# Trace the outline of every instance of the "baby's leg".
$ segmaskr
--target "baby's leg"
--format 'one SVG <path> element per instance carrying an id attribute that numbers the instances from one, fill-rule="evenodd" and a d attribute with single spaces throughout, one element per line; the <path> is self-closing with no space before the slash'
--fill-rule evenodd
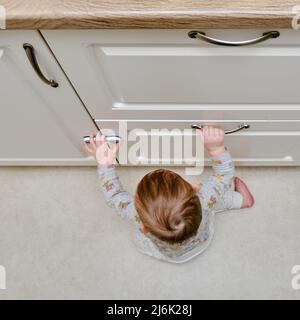
<path id="1" fill-rule="evenodd" d="M 236 177 L 234 180 L 235 187 L 235 191 L 241 194 L 243 198 L 243 203 L 241 208 L 252 208 L 255 202 L 254 198 L 246 184 L 239 178 Z"/>
<path id="2" fill-rule="evenodd" d="M 251 208 L 254 204 L 254 198 L 249 190 L 247 186 L 241 179 L 235 177 L 234 182 L 232 189 L 227 191 L 216 205 L 215 208 L 216 212 L 220 213 L 221 212 L 234 209 Z"/>

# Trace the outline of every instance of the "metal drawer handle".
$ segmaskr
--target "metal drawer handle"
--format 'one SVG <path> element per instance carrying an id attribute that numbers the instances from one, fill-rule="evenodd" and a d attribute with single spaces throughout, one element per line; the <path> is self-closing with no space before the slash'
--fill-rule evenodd
<path id="1" fill-rule="evenodd" d="M 250 127 L 250 125 L 248 124 L 243 124 L 241 125 L 237 128 L 232 130 L 226 131 L 225 132 L 226 135 L 232 134 L 240 131 L 245 129 L 249 129 Z M 204 126 L 195 124 L 190 127 L 193 129 L 197 129 L 202 130 Z"/>
<path id="2" fill-rule="evenodd" d="M 280 32 L 276 31 L 271 31 L 263 33 L 264 34 L 260 37 L 255 39 L 233 42 L 235 41 L 229 41 L 217 39 L 207 36 L 204 32 L 198 31 L 192 31 L 188 33 L 188 34 L 190 38 L 195 39 L 203 40 L 204 41 L 215 45 L 226 46 L 245 46 L 257 44 L 265 41 L 272 38 L 277 38 L 280 36 Z"/>
<path id="3" fill-rule="evenodd" d="M 50 86 L 54 88 L 56 88 L 59 86 L 57 82 L 53 80 L 48 80 L 43 74 L 38 64 L 33 46 L 27 43 L 26 42 L 23 46 L 29 61 L 39 78 L 45 83 Z"/>

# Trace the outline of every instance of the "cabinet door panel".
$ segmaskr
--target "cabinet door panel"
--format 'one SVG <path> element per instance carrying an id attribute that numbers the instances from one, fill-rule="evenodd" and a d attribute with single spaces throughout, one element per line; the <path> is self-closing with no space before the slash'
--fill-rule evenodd
<path id="1" fill-rule="evenodd" d="M 228 48 L 215 46 L 187 37 L 188 31 L 155 30 L 151 31 L 123 30 L 103 31 L 99 30 L 81 31 L 44 31 L 43 33 L 95 119 L 156 119 L 175 120 L 184 118 L 191 119 L 198 116 L 205 119 L 300 119 L 300 93 L 297 80 L 299 72 L 300 58 L 300 41 L 295 32 L 281 30 L 281 37 L 254 46 Z M 253 30 L 223 31 L 207 30 L 208 34 L 221 38 L 234 40 L 258 37 L 266 30 Z"/>
<path id="2" fill-rule="evenodd" d="M 71 86 L 44 42 L 38 33 L 34 31 L 6 31 L 0 33 L 0 110 L 1 114 L 0 123 L 0 164 L 26 164 L 45 163 L 49 164 L 53 161 L 58 165 L 60 160 L 65 163 L 69 161 L 84 161 L 88 159 L 81 145 L 81 138 L 87 131 L 96 128 Z M 59 88 L 52 88 L 41 81 L 30 64 L 22 45 L 27 42 L 34 47 L 38 63 L 46 77 L 54 79 L 59 83 Z"/>
<path id="3" fill-rule="evenodd" d="M 271 134 L 265 134 L 262 132 L 255 132 L 251 135 L 245 134 L 234 135 L 226 137 L 226 145 L 230 151 L 237 166 L 275 166 L 277 165 L 292 166 L 300 165 L 300 131 L 296 132 L 297 133 L 286 132 L 282 134 L 275 132 Z M 174 152 L 174 147 L 173 142 L 178 140 L 173 140 L 171 134 L 171 145 L 169 153 L 165 151 L 165 154 L 170 154 L 170 165 L 187 165 L 196 164 L 196 151 L 195 146 L 188 152 L 184 154 L 184 148 L 181 157 Z M 166 159 L 162 152 L 158 158 L 156 152 L 154 158 L 151 153 L 151 136 L 149 136 L 148 148 L 144 153 L 144 149 L 142 148 L 140 153 L 138 153 L 136 158 L 138 164 L 147 165 L 158 165 L 167 164 Z M 128 151 L 137 142 L 139 142 L 140 137 L 137 135 L 136 141 L 128 143 Z M 209 164 L 208 156 L 206 153 L 206 163 Z M 162 136 L 160 142 L 160 148 L 162 148 Z"/>
<path id="4" fill-rule="evenodd" d="M 276 122 L 264 121 L 247 121 L 251 128 L 242 130 L 233 134 L 226 135 L 226 145 L 230 150 L 237 165 L 300 165 L 300 121 L 280 121 Z M 146 164 L 155 165 L 164 164 L 161 160 L 166 158 L 162 155 L 169 153 L 162 148 L 168 148 L 171 159 L 171 164 L 184 164 L 190 161 L 195 161 L 196 148 L 195 147 L 196 139 L 191 140 L 190 151 L 184 155 L 184 136 L 190 136 L 195 134 L 195 131 L 183 131 L 190 128 L 193 122 L 181 121 L 162 121 L 152 122 L 146 121 L 142 122 L 134 121 L 127 122 L 126 126 L 120 126 L 118 121 L 101 122 L 102 129 L 113 129 L 115 133 L 121 136 L 127 142 L 123 144 L 129 153 L 133 150 L 134 146 L 140 145 L 135 160 L 139 164 Z M 200 124 L 213 125 L 222 128 L 227 131 L 238 128 L 244 122 L 217 122 L 206 122 Z M 177 143 L 182 144 L 182 150 L 181 157 L 174 150 Z M 156 139 L 151 140 L 155 135 Z"/>

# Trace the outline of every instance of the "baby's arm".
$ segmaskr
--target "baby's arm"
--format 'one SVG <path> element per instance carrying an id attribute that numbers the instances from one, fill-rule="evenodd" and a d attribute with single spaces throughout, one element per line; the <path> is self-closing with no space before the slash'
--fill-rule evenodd
<path id="1" fill-rule="evenodd" d="M 224 145 L 224 131 L 220 129 L 211 127 L 204 127 L 202 134 L 204 145 L 212 159 L 212 169 L 213 171 L 207 183 L 202 186 L 201 191 L 202 202 L 209 208 L 213 208 L 219 211 L 228 209 L 239 208 L 242 204 L 242 200 L 241 196 L 232 190 L 233 179 L 235 175 L 235 168 L 231 157 Z"/>
<path id="2" fill-rule="evenodd" d="M 135 209 L 133 196 L 129 193 L 124 190 L 116 173 L 114 166 L 117 153 L 119 149 L 119 144 L 117 143 L 114 148 L 110 148 L 107 143 L 105 136 L 98 133 L 96 137 L 96 141 L 94 141 L 94 135 L 90 135 L 90 143 L 85 145 L 86 149 L 90 154 L 94 156 L 96 160 L 98 165 L 98 169 L 97 171 L 100 183 L 100 188 L 104 196 L 106 201 L 110 207 L 114 208 L 119 215 L 123 218 L 127 220 L 135 221 L 136 217 L 136 213 Z"/>
<path id="3" fill-rule="evenodd" d="M 212 157 L 212 169 L 213 171 L 207 182 L 203 186 L 201 189 L 201 194 L 204 201 L 208 208 L 213 208 L 217 211 L 221 211 L 233 209 L 237 209 L 241 208 L 242 204 L 242 196 L 238 193 L 233 190 L 233 179 L 235 175 L 235 170 L 233 162 L 231 157 L 227 149 L 222 155 Z"/>
<path id="4" fill-rule="evenodd" d="M 97 171 L 100 183 L 100 188 L 103 194 L 108 205 L 114 209 L 115 209 L 118 214 L 124 219 L 129 221 L 135 219 L 136 215 L 133 196 L 129 193 L 125 191 L 121 183 L 114 167 L 113 166 L 108 168 L 98 168 Z"/>

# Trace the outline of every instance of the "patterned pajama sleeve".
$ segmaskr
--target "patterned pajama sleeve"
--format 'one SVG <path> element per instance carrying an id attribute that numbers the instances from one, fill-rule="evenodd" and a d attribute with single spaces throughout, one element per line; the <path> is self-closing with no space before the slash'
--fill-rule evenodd
<path id="1" fill-rule="evenodd" d="M 212 210 L 212 209 L 216 212 L 221 212 L 226 210 L 235 209 L 240 209 L 242 205 L 242 196 L 238 193 L 233 190 L 233 179 L 235 175 L 235 170 L 233 162 L 231 157 L 228 151 L 219 156 L 212 157 L 212 168 L 213 172 L 208 181 L 208 182 L 203 185 L 201 189 L 201 203 L 208 209 Z"/>
<path id="2" fill-rule="evenodd" d="M 100 184 L 100 188 L 103 194 L 108 205 L 112 208 L 125 220 L 133 222 L 138 222 L 138 217 L 136 213 L 133 196 L 129 193 L 125 191 L 117 175 L 116 171 L 114 167 L 107 168 L 102 168 L 97 170 L 98 175 Z"/>

